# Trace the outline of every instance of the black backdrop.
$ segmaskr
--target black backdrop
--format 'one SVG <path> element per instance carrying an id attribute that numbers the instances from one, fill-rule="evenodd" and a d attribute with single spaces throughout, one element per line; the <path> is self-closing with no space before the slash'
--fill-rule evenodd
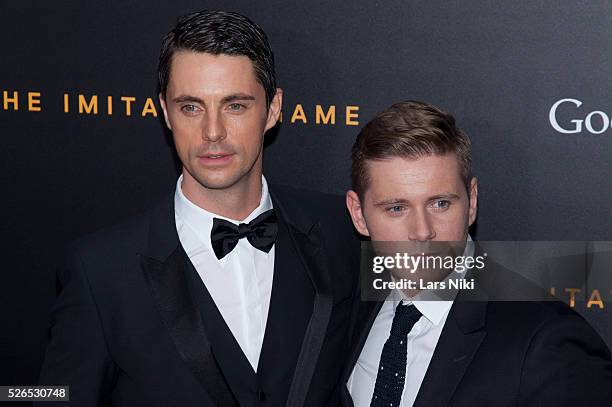
<path id="1" fill-rule="evenodd" d="M 398 99 L 428 100 L 451 112 L 473 141 L 475 169 L 480 181 L 479 240 L 612 240 L 612 130 L 608 119 L 612 114 L 612 51 L 612 17 L 610 1 L 429 1 L 361 1 L 343 2 L 301 1 L 205 1 L 139 2 L 131 0 L 96 2 L 69 1 L 55 2 L 5 0 L 0 6 L 0 115 L 2 200 L 1 350 L 0 384 L 34 384 L 46 342 L 47 315 L 54 298 L 54 269 L 60 248 L 69 240 L 147 208 L 174 188 L 177 176 L 171 145 L 158 114 L 156 72 L 160 41 L 179 15 L 204 7 L 240 11 L 259 23 L 269 36 L 276 55 L 279 83 L 286 93 L 282 124 L 270 135 L 265 155 L 265 174 L 271 182 L 342 194 L 348 188 L 349 149 L 360 126 L 377 112 Z M 606 309 L 578 309 L 612 344 L 612 325 Z M 335 108 L 335 124 L 317 118 L 317 105 L 324 114 Z M 555 113 L 551 119 L 551 107 L 565 98 Z M 112 115 L 108 107 L 108 97 L 112 97 Z"/>

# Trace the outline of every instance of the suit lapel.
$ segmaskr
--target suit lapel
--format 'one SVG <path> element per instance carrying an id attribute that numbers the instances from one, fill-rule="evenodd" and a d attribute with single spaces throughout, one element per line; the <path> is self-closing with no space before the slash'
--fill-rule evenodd
<path id="1" fill-rule="evenodd" d="M 257 381 L 256 374 L 246 356 L 243 352 L 208 291 L 186 253 L 181 249 L 183 256 L 183 268 L 187 278 L 187 284 L 195 305 L 199 309 L 204 328 L 212 349 L 213 361 L 210 365 L 215 368 L 221 367 L 222 375 L 219 370 L 211 369 L 209 376 L 221 379 L 208 386 L 212 388 L 209 392 L 217 401 L 217 405 L 227 406 L 231 404 L 220 404 L 218 394 L 223 395 L 231 392 L 241 404 L 249 404 L 257 388 Z"/>
<path id="2" fill-rule="evenodd" d="M 291 406 L 299 406 L 304 404 L 313 375 L 325 337 L 332 310 L 333 300 L 329 273 L 322 247 L 323 243 L 320 231 L 320 224 L 303 213 L 295 211 L 290 214 L 272 190 L 270 192 L 275 209 L 279 212 L 280 217 L 286 221 L 288 243 L 293 247 L 297 260 L 306 272 L 314 291 L 312 306 L 297 359 L 286 405 Z M 281 304 L 280 307 L 285 306 L 290 304 Z"/>
<path id="3" fill-rule="evenodd" d="M 184 254 L 179 241 L 174 222 L 174 205 L 172 197 L 151 213 L 148 245 L 145 253 L 139 254 L 141 267 L 162 319 L 181 357 L 208 393 L 206 362 L 215 361 L 211 353 L 211 345 L 197 305 L 192 298 L 185 271 Z M 274 207 L 285 222 L 285 235 L 279 242 L 281 266 L 286 260 L 285 267 L 296 267 L 296 261 L 305 272 L 310 284 L 312 304 L 305 317 L 306 326 L 302 336 L 294 338 L 296 345 L 300 344 L 290 386 L 286 405 L 295 406 L 304 404 L 326 334 L 333 306 L 333 298 L 329 273 L 322 247 L 323 243 L 319 223 L 299 210 L 288 211 L 271 190 Z M 287 307 L 292 305 L 285 299 L 280 302 L 272 296 L 269 315 L 270 330 L 282 331 L 284 327 L 279 324 L 274 328 L 275 314 L 280 313 L 288 317 Z M 278 352 L 278 348 L 266 344 L 265 338 L 262 350 L 262 358 L 268 357 L 263 353 Z M 296 297 L 304 293 L 287 291 Z M 283 335 L 293 335 L 290 331 L 284 330 Z M 270 336 L 266 327 L 266 338 Z"/>
<path id="4" fill-rule="evenodd" d="M 436 347 L 431 361 L 414 403 L 414 407 L 436 407 L 446 406 L 469 365 L 486 334 L 485 328 L 487 303 L 485 297 L 472 297 L 477 299 L 484 298 L 485 301 L 466 301 L 459 300 L 454 302 Z M 354 327 L 354 337 L 348 362 L 342 376 L 344 405 L 352 406 L 353 402 L 345 385 L 349 378 L 362 351 L 372 326 L 389 292 L 381 293 L 380 301 L 364 301 L 358 296 L 357 300 Z"/>
<path id="5" fill-rule="evenodd" d="M 384 291 L 380 296 L 379 301 L 366 301 L 362 299 L 363 287 L 364 281 L 362 278 L 362 273 L 359 273 L 359 291 L 355 297 L 351 319 L 350 329 L 351 335 L 349 355 L 341 375 L 341 389 L 342 405 L 349 406 L 353 405 L 352 399 L 348 391 L 347 383 L 352 373 L 362 351 L 371 329 L 389 291 Z"/>
<path id="6" fill-rule="evenodd" d="M 278 399 L 286 399 L 289 389 L 306 330 L 312 314 L 314 298 L 314 288 L 309 276 L 302 262 L 298 260 L 297 248 L 292 241 L 289 226 L 282 215 L 278 213 L 279 230 L 275 246 L 274 271 L 274 276 L 264 339 L 259 364 L 258 375 L 264 389 L 273 389 Z"/>
<path id="7" fill-rule="evenodd" d="M 486 335 L 486 321 L 488 302 L 488 290 L 491 282 L 487 280 L 492 273 L 474 274 L 473 270 L 467 273 L 466 278 L 475 278 L 479 280 L 476 290 L 469 290 L 459 292 L 450 310 L 433 355 L 415 401 L 414 407 L 438 407 L 447 406 Z M 480 255 L 483 251 L 477 243 L 475 249 L 476 255 Z"/>
<path id="8" fill-rule="evenodd" d="M 141 255 L 141 266 L 150 290 L 155 301 L 161 318 L 171 337 L 181 357 L 199 381 L 204 385 L 204 372 L 202 365 L 207 358 L 206 351 L 210 346 L 206 337 L 201 319 L 197 310 L 192 302 L 181 268 L 180 254 L 177 250 L 164 262 Z"/>
<path id="9" fill-rule="evenodd" d="M 484 328 L 486 313 L 486 302 L 469 302 L 457 301 L 453 305 L 446 322 L 414 404 L 414 407 L 439 407 L 446 406 L 469 365 L 486 334 Z M 359 310 L 354 332 L 355 336 L 349 361 L 343 375 L 343 386 L 347 382 L 357 361 L 369 334 L 371 328 L 382 306 L 383 301 L 360 301 Z M 345 403 L 349 405 L 350 395 L 345 395 Z"/>
<path id="10" fill-rule="evenodd" d="M 357 310 L 355 319 L 353 340 L 351 344 L 351 349 L 346 367 L 343 374 L 343 385 L 348 380 L 353 370 L 362 351 L 372 326 L 383 304 L 383 301 L 362 301 L 359 297 L 355 306 Z"/>
<path id="11" fill-rule="evenodd" d="M 234 401 L 229 393 L 221 391 L 219 387 L 225 385 L 214 378 L 222 379 L 211 351 L 211 347 L 199 311 L 191 296 L 185 272 L 185 254 L 180 245 L 174 222 L 174 210 L 173 199 L 165 201 L 151 213 L 149 236 L 146 253 L 138 254 L 142 270 L 149 289 L 155 302 L 162 321 L 168 332 L 180 356 L 206 391 L 208 396 L 207 400 L 211 405 L 234 406 Z"/>
<path id="12" fill-rule="evenodd" d="M 455 301 L 451 309 L 423 381 L 414 404 L 415 407 L 437 407 L 447 406 L 453 394 L 479 347 L 486 335 L 485 325 L 487 302 Z"/>

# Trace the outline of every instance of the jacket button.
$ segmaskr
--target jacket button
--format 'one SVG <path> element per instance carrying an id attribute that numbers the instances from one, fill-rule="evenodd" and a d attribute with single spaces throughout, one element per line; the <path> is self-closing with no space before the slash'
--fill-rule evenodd
<path id="1" fill-rule="evenodd" d="M 258 399 L 261 403 L 262 402 L 266 401 L 266 393 L 260 390 L 258 393 Z"/>

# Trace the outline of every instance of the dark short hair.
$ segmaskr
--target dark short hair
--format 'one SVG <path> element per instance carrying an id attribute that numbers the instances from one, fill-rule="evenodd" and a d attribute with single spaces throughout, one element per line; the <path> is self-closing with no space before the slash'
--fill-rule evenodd
<path id="1" fill-rule="evenodd" d="M 460 164 L 461 174 L 467 190 L 472 178 L 472 164 L 470 154 L 470 139 L 455 124 L 455 120 L 453 116 L 428 103 L 416 101 L 403 101 L 394 104 L 380 113 L 362 128 L 352 148 L 352 163 L 351 174 L 353 191 L 354 189 L 361 198 L 368 187 L 369 177 L 367 166 L 367 160 L 383 160 L 395 157 L 409 158 L 413 159 L 433 155 L 445 155 L 449 153 L 455 153 Z"/>
<path id="2" fill-rule="evenodd" d="M 267 106 L 269 106 L 276 92 L 276 81 L 274 67 L 274 57 L 266 35 L 262 29 L 248 18 L 235 12 L 215 11 L 205 11 L 191 13 L 178 18 L 176 25 L 163 39 L 159 62 L 159 81 L 161 93 L 165 97 L 169 80 L 172 58 L 176 51 L 185 50 L 212 54 L 216 55 L 247 56 L 252 62 L 255 75 L 265 90 Z"/>

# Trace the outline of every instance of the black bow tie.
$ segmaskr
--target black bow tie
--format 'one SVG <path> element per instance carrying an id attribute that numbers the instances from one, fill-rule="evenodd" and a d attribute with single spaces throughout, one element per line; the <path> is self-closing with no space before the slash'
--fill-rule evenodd
<path id="1" fill-rule="evenodd" d="M 220 259 L 232 251 L 240 239 L 246 237 L 253 247 L 265 252 L 269 252 L 274 244 L 277 236 L 278 226 L 275 211 L 271 209 L 258 216 L 250 222 L 237 225 L 225 220 L 217 218 L 213 218 L 213 224 L 211 232 L 211 241 L 213 249 L 217 258 Z"/>

